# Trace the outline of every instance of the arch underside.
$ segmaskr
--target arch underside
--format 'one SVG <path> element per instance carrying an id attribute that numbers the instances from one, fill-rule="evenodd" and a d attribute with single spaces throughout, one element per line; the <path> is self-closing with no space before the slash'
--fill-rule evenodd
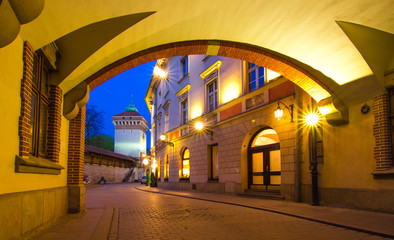
<path id="1" fill-rule="evenodd" d="M 84 81 L 93 89 L 115 76 L 127 70 L 142 64 L 159 59 L 169 57 L 185 55 L 216 55 L 238 59 L 256 64 L 267 68 L 279 73 L 293 82 L 305 91 L 318 102 L 323 99 L 331 97 L 332 91 L 322 82 L 326 79 L 320 79 L 305 69 L 296 64 L 290 59 L 262 48 L 241 43 L 225 41 L 195 40 L 190 41 L 171 43 L 151 48 L 132 54 L 109 65 L 103 68 Z"/>

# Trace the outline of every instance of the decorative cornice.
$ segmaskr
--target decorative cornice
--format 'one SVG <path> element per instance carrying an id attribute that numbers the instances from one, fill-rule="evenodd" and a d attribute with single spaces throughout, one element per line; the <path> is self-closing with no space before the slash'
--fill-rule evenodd
<path id="1" fill-rule="evenodd" d="M 189 83 L 188 85 L 187 85 L 179 91 L 176 93 L 176 95 L 178 98 L 186 92 L 188 92 L 190 90 L 191 86 Z"/>
<path id="2" fill-rule="evenodd" d="M 211 73 L 215 70 L 220 68 L 220 67 L 222 63 L 223 62 L 219 60 L 217 61 L 209 67 L 203 72 L 200 75 L 201 78 L 204 79 Z"/>

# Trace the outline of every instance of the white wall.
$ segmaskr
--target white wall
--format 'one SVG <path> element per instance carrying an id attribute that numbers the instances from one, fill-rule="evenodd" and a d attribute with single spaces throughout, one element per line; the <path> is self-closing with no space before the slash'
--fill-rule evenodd
<path id="1" fill-rule="evenodd" d="M 146 135 L 143 131 L 139 130 L 131 129 L 133 130 L 123 129 L 118 129 L 116 130 L 115 131 L 115 145 L 114 152 L 129 156 L 135 157 L 139 158 L 141 152 L 146 153 Z"/>

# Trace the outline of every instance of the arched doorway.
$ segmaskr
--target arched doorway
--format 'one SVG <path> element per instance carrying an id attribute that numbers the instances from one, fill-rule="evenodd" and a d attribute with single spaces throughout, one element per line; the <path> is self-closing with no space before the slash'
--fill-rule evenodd
<path id="1" fill-rule="evenodd" d="M 275 130 L 268 128 L 263 128 L 255 134 L 249 144 L 248 151 L 248 188 L 251 189 L 276 190 L 280 190 L 281 178 L 281 156 L 280 149 L 279 138 Z"/>

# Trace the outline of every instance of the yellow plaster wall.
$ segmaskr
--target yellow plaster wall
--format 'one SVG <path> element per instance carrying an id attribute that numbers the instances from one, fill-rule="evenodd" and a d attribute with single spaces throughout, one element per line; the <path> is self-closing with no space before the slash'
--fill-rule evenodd
<path id="1" fill-rule="evenodd" d="M 21 82 L 23 71 L 23 41 L 19 36 L 14 42 L 6 47 L 0 49 L 0 87 L 1 91 L 0 98 L 0 117 L 1 121 L 0 128 L 0 149 L 0 175 L 2 180 L 0 182 L 0 194 L 51 188 L 66 186 L 67 174 L 66 170 L 62 170 L 60 175 L 33 174 L 23 173 L 15 173 L 15 157 L 19 152 L 19 145 L 18 124 L 20 113 L 21 102 L 20 95 Z M 68 121 L 63 118 L 61 132 L 61 145 L 60 164 L 65 167 L 67 162 L 67 148 L 68 126 Z"/>
<path id="2" fill-rule="evenodd" d="M 324 132 L 323 136 L 324 146 L 324 163 L 319 165 L 320 177 L 319 175 L 320 186 L 324 188 L 349 188 L 372 189 L 394 189 L 394 180 L 378 180 L 374 179 L 372 173 L 375 168 L 374 149 L 375 139 L 373 135 L 373 130 L 374 118 L 371 111 L 365 115 L 360 112 L 361 108 L 364 103 L 349 107 L 349 124 L 341 126 L 332 126 L 324 121 Z M 372 100 L 367 104 L 372 107 Z"/>

